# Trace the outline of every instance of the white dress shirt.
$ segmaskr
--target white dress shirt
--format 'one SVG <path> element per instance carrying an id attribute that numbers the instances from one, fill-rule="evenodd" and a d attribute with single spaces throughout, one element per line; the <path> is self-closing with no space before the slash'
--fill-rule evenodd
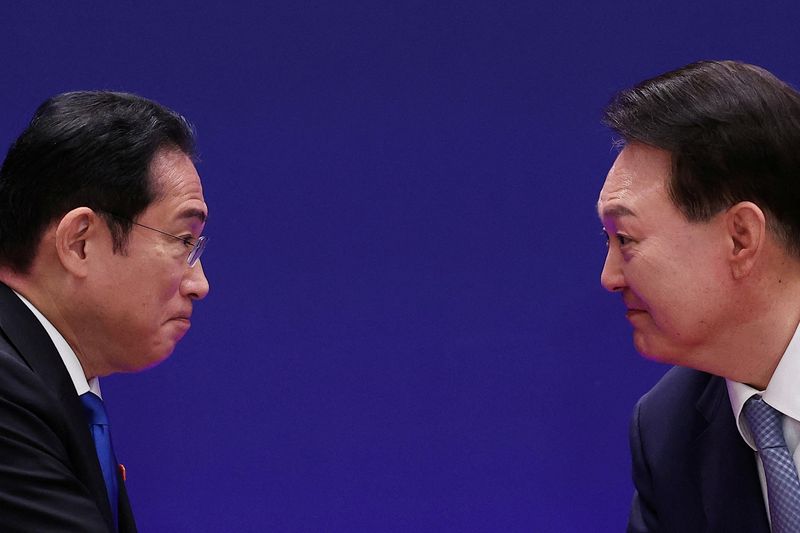
<path id="1" fill-rule="evenodd" d="M 756 450 L 755 442 L 742 411 L 746 401 L 755 394 L 760 394 L 765 402 L 785 415 L 783 419 L 783 429 L 785 441 L 796 468 L 800 465 L 800 409 L 800 325 L 790 342 L 765 390 L 761 391 L 742 383 L 726 380 L 730 401 L 740 434 L 744 440 L 755 452 Z M 769 511 L 766 481 L 762 461 L 756 452 L 757 465 L 762 491 L 768 516 Z"/>
<path id="2" fill-rule="evenodd" d="M 27 306 L 40 322 L 48 334 L 56 348 L 68 372 L 75 387 L 78 396 L 90 391 L 102 398 L 100 390 L 99 380 L 96 376 L 88 381 L 82 367 L 74 351 L 61 334 L 44 315 L 29 302 L 25 297 L 14 291 L 23 303 Z"/>

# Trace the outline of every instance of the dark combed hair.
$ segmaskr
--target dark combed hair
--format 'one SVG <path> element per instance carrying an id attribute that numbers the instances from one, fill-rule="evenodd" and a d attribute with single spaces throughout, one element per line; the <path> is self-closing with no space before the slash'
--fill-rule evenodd
<path id="1" fill-rule="evenodd" d="M 132 94 L 103 91 L 81 91 L 61 94 L 47 100 L 36 111 L 29 125 L 11 146 L 0 171 L 0 264 L 22 273 L 29 271 L 44 232 L 48 226 L 75 207 L 88 207 L 102 215 L 111 231 L 115 252 L 124 252 L 132 221 L 160 196 L 161 192 L 150 176 L 151 164 L 156 154 L 165 149 L 175 149 L 192 156 L 194 152 L 194 137 L 192 128 L 182 116 L 152 101 Z"/>
<path id="2" fill-rule="evenodd" d="M 603 122 L 621 137 L 621 143 L 640 142 L 669 151 L 672 157 L 672 172 L 669 188 L 671 199 L 689 221 L 706 221 L 739 201 L 752 201 L 765 211 L 770 229 L 790 253 L 800 257 L 800 93 L 761 67 L 734 61 L 700 61 L 647 80 L 616 95 L 604 112 Z"/>

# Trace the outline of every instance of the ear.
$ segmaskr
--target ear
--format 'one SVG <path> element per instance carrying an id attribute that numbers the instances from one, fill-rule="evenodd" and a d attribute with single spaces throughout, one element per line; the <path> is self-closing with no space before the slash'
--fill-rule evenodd
<path id="1" fill-rule="evenodd" d="M 766 218 L 764 212 L 755 204 L 751 202 L 740 202 L 729 208 L 725 214 L 726 228 L 732 243 L 728 259 L 734 279 L 742 279 L 748 275 L 756 264 L 766 240 Z"/>
<path id="2" fill-rule="evenodd" d="M 105 224 L 101 217 L 91 209 L 87 207 L 79 207 L 68 212 L 60 220 L 55 231 L 55 244 L 58 257 L 64 269 L 78 277 L 85 277 L 88 272 L 88 260 L 90 251 L 94 249 L 94 244 L 98 237 L 99 224 Z"/>

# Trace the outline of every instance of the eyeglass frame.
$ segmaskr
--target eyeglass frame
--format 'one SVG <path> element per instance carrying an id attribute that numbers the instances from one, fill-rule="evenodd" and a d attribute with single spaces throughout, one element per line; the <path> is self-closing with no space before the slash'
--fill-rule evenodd
<path id="1" fill-rule="evenodd" d="M 150 230 L 183 242 L 187 246 L 191 246 L 186 260 L 189 267 L 194 267 L 204 251 L 206 245 L 208 240 L 208 236 L 201 235 L 195 239 L 189 238 L 183 238 L 161 230 L 145 225 L 115 214 L 104 211 L 106 214 L 134 225 Z"/>

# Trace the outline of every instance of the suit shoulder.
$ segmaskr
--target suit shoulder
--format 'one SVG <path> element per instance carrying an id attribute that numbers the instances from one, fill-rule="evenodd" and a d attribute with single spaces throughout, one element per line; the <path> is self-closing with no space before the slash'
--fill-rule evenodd
<path id="1" fill-rule="evenodd" d="M 0 431 L 6 435 L 34 433 L 38 432 L 50 435 L 54 432 L 59 433 L 66 431 L 66 426 L 63 403 L 56 390 L 26 362 L 0 331 Z"/>

